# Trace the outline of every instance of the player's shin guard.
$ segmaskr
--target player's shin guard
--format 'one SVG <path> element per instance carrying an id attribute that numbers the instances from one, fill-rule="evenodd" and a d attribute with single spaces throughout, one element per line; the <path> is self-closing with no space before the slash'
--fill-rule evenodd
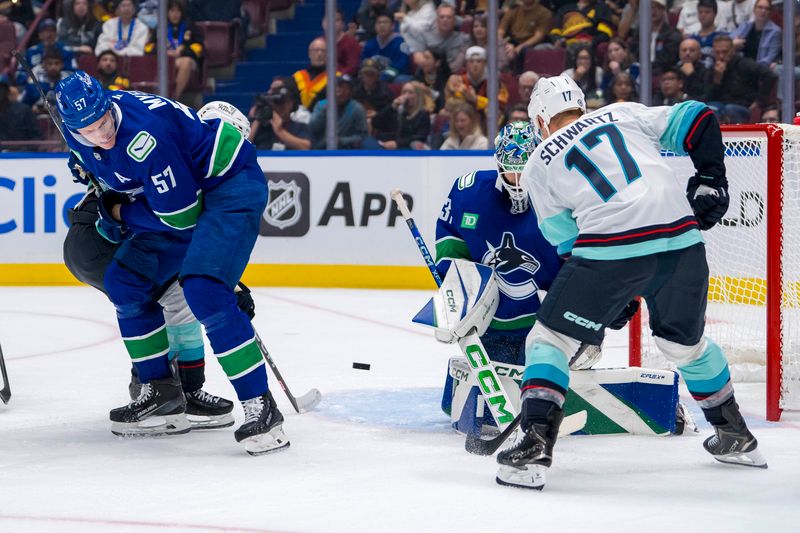
<path id="1" fill-rule="evenodd" d="M 263 395 L 268 389 L 264 360 L 255 342 L 254 331 L 248 318 L 238 307 L 234 291 L 221 282 L 210 278 L 195 276 L 188 276 L 183 280 L 184 294 L 194 314 L 203 325 L 216 356 L 236 391 L 239 400 L 243 401 Z"/>

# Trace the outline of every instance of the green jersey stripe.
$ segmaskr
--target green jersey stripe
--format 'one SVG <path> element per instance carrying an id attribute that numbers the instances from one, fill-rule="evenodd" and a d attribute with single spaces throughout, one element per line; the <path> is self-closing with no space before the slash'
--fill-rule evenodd
<path id="1" fill-rule="evenodd" d="M 435 244 L 436 262 L 438 263 L 444 259 L 460 258 L 471 259 L 468 247 L 464 240 L 453 237 L 447 237 L 437 241 Z"/>
<path id="2" fill-rule="evenodd" d="M 493 318 L 490 323 L 489 328 L 500 330 L 513 330 L 533 327 L 536 321 L 536 314 L 530 314 L 528 315 L 524 315 L 510 319 L 501 319 Z"/>
<path id="3" fill-rule="evenodd" d="M 245 344 L 231 351 L 225 352 L 225 354 L 218 354 L 217 357 L 227 376 L 231 379 L 236 376 L 248 371 L 256 364 L 263 362 L 263 357 L 254 339 L 249 341 Z"/>
<path id="4" fill-rule="evenodd" d="M 218 130 L 209 163 L 209 168 L 205 178 L 223 175 L 231 167 L 237 156 L 244 142 L 244 138 L 239 130 L 224 121 Z"/>
<path id="5" fill-rule="evenodd" d="M 169 346 L 166 328 L 163 326 L 148 334 L 142 336 L 136 337 L 123 338 L 124 343 L 131 358 L 136 361 L 151 359 L 169 352 Z"/>
<path id="6" fill-rule="evenodd" d="M 202 191 L 197 190 L 197 200 L 188 206 L 175 212 L 167 213 L 153 212 L 160 218 L 163 223 L 172 228 L 181 230 L 193 228 L 196 224 L 199 217 L 203 210 L 203 200 Z"/>

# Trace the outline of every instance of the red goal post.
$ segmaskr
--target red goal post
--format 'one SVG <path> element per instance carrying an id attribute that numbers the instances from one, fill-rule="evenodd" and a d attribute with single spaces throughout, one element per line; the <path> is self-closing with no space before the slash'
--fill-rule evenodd
<path id="1" fill-rule="evenodd" d="M 722 224 L 704 233 L 709 261 L 710 277 L 706 334 L 722 346 L 731 364 L 732 378 L 741 381 L 766 381 L 766 414 L 768 420 L 777 421 L 784 409 L 800 409 L 800 260 L 800 126 L 760 124 L 723 126 L 723 138 L 726 148 L 726 169 L 730 187 L 731 205 Z M 629 326 L 629 361 L 632 366 L 669 367 L 669 363 L 658 354 L 647 329 L 641 326 L 641 311 Z M 693 173 L 690 159 L 664 153 L 665 157 L 675 157 L 670 163 L 679 178 Z"/>

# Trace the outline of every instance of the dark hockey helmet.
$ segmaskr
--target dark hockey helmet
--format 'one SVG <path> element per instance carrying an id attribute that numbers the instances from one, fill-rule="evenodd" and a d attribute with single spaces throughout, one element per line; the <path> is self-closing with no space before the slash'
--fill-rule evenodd
<path id="1" fill-rule="evenodd" d="M 110 108 L 111 103 L 99 81 L 82 71 L 77 71 L 61 81 L 56 86 L 56 98 L 58 110 L 66 127 L 73 131 L 90 125 L 100 119 Z"/>

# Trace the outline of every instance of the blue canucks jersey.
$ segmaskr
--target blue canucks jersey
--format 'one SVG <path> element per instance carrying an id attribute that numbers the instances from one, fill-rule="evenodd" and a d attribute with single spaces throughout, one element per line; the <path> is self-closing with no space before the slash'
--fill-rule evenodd
<path id="1" fill-rule="evenodd" d="M 443 277 L 449 263 L 448 258 L 463 258 L 494 267 L 500 292 L 500 303 L 489 328 L 500 330 L 517 330 L 525 334 L 533 324 L 540 302 L 537 289 L 548 290 L 562 264 L 555 248 L 541 235 L 533 208 L 519 214 L 511 214 L 511 200 L 498 180 L 502 179 L 496 171 L 477 171 L 463 176 L 456 180 L 442 209 L 436 228 L 436 254 L 438 271 Z"/>
<path id="2" fill-rule="evenodd" d="M 163 97 L 139 92 L 110 91 L 111 109 L 116 119 L 117 131 L 115 146 L 108 150 L 93 146 L 76 132 L 65 132 L 70 150 L 76 154 L 86 170 L 90 171 L 108 188 L 129 194 L 135 201 L 122 207 L 122 218 L 134 233 L 147 231 L 164 232 L 192 230 L 203 209 L 203 193 L 240 171 L 255 154 L 254 148 L 235 127 L 218 119 L 203 121 L 189 107 Z"/>

